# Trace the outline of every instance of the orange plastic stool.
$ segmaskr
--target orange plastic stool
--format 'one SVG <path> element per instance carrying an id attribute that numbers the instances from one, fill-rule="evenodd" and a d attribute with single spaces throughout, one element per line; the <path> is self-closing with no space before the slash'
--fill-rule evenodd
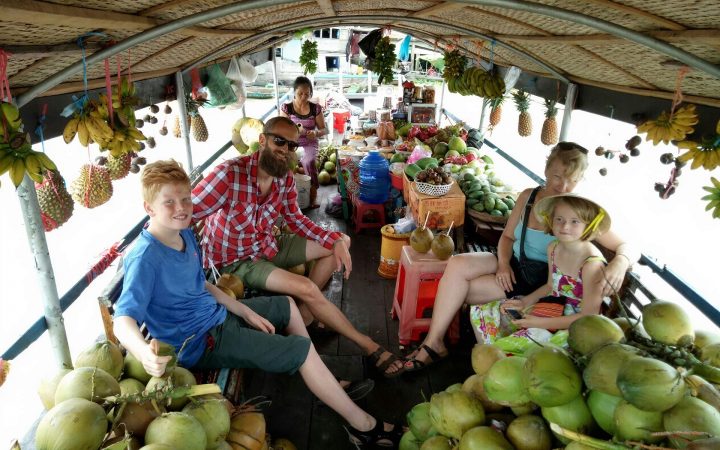
<path id="1" fill-rule="evenodd" d="M 424 254 L 418 253 L 409 246 L 403 246 L 400 261 L 393 302 L 392 313 L 392 318 L 399 318 L 399 341 L 401 345 L 407 345 L 413 341 L 420 341 L 421 334 L 429 330 L 433 308 L 440 278 L 444 272 L 447 262 L 436 258 L 431 252 Z M 451 342 L 455 343 L 459 342 L 459 313 L 453 320 L 448 331 Z"/>
<path id="2" fill-rule="evenodd" d="M 359 195 L 352 195 L 354 231 L 357 235 L 362 229 L 369 228 L 380 228 L 385 225 L 385 208 L 384 204 L 371 204 L 360 200 Z M 366 220 L 372 215 L 374 220 Z"/>

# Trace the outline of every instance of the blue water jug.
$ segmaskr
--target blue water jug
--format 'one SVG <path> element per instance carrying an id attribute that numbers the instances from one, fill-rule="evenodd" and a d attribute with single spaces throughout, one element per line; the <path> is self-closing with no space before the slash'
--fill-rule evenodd
<path id="1" fill-rule="evenodd" d="M 387 200 L 391 183 L 390 178 L 388 161 L 376 150 L 372 150 L 360 161 L 359 168 L 360 187 L 359 191 L 361 200 L 367 203 L 374 204 L 378 204 L 383 203 Z"/>

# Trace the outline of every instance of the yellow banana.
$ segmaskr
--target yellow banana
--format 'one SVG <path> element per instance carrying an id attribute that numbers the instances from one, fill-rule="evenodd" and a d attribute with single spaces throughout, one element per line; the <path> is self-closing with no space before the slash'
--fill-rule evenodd
<path id="1" fill-rule="evenodd" d="M 0 157 L 0 175 L 1 175 L 8 171 L 12 165 L 14 161 L 15 157 L 12 153 L 6 153 Z"/>
<path id="2" fill-rule="evenodd" d="M 40 162 L 36 155 L 33 153 L 28 153 L 24 158 L 24 163 L 27 171 L 32 174 L 40 174 L 42 170 Z"/>
<path id="3" fill-rule="evenodd" d="M 78 129 L 79 117 L 74 117 L 69 120 L 64 129 L 63 134 L 63 138 L 66 144 L 69 144 L 74 138 L 77 133 Z"/>
<path id="4" fill-rule="evenodd" d="M 705 158 L 705 153 L 701 151 L 695 151 L 693 157 L 691 167 L 691 169 L 696 169 L 704 164 Z"/>
<path id="5" fill-rule="evenodd" d="M 44 178 L 42 174 L 36 173 L 32 173 L 28 171 L 27 174 L 30 178 L 32 180 L 37 183 L 42 183 L 44 180 Z"/>
<path id="6" fill-rule="evenodd" d="M 36 155 L 41 165 L 44 169 L 51 170 L 55 170 L 57 169 L 56 165 L 45 153 L 39 152 Z"/>
<path id="7" fill-rule="evenodd" d="M 146 136 L 141 132 L 135 128 L 129 128 L 128 131 L 128 136 L 133 139 L 139 141 L 146 140 Z"/>
<path id="8" fill-rule="evenodd" d="M 83 119 L 78 122 L 78 126 L 77 133 L 80 144 L 86 148 L 89 144 L 90 136 L 89 131 L 86 124 L 86 120 Z"/>
<path id="9" fill-rule="evenodd" d="M 718 120 L 718 123 L 716 125 L 716 134 L 720 135 L 720 120 Z"/>
<path id="10" fill-rule="evenodd" d="M 20 185 L 24 177 L 25 171 L 25 166 L 24 162 L 22 158 L 15 158 L 12 166 L 10 169 L 10 176 L 11 180 L 16 188 Z"/>
<path id="11" fill-rule="evenodd" d="M 10 131 L 17 131 L 22 124 L 19 110 L 13 103 L 2 102 L 0 105 L 0 112 L 7 122 Z"/>

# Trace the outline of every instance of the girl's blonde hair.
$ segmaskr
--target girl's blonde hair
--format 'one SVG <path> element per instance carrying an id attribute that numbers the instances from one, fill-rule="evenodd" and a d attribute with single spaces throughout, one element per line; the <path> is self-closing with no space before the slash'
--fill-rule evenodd
<path id="1" fill-rule="evenodd" d="M 554 220 L 555 209 L 557 205 L 563 203 L 572 209 L 577 215 L 580 220 L 587 225 L 592 223 L 602 214 L 600 225 L 591 230 L 586 230 L 581 239 L 587 241 L 592 240 L 600 233 L 605 231 L 603 226 L 605 211 L 595 203 L 584 198 L 575 196 L 560 196 L 549 200 L 545 208 L 548 213 L 544 218 L 546 219 L 542 221 L 545 233 L 552 234 L 552 224 Z"/>
<path id="2" fill-rule="evenodd" d="M 551 151 L 547 159 L 545 167 L 546 169 L 558 160 L 565 167 L 565 171 L 564 175 L 570 178 L 580 177 L 588 167 L 588 150 L 578 144 L 571 142 L 559 142 Z"/>
<path id="3" fill-rule="evenodd" d="M 181 184 L 186 185 L 189 190 L 191 183 L 189 177 L 178 161 L 173 160 L 162 160 L 148 164 L 142 172 L 141 179 L 143 200 L 148 203 L 152 203 L 164 184 Z"/>

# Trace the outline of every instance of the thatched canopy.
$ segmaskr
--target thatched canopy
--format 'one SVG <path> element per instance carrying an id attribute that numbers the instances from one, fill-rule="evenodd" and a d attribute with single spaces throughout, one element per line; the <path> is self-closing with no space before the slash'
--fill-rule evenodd
<path id="1" fill-rule="evenodd" d="M 298 29 L 346 25 L 388 26 L 424 40 L 441 49 L 456 46 L 473 58 L 492 59 L 501 66 L 517 66 L 527 75 L 546 81 L 546 86 L 556 86 L 556 80 L 578 84 L 581 92 L 607 92 L 660 100 L 664 108 L 672 98 L 681 68 L 690 68 L 681 85 L 686 100 L 715 109 L 720 107 L 720 3 L 716 0 L 552 0 L 521 1 L 505 0 L 445 1 L 415 0 L 332 0 L 298 1 L 260 0 L 234 2 L 227 0 L 3 0 L 0 4 L 0 47 L 12 53 L 7 71 L 12 91 L 20 96 L 21 105 L 36 97 L 81 91 L 83 73 L 78 38 L 89 33 L 102 33 L 116 41 L 115 47 L 103 49 L 108 37 L 92 35 L 85 39 L 88 58 L 87 77 L 92 88 L 104 86 L 104 56 L 120 48 L 122 69 L 130 67 L 135 80 L 163 77 L 192 66 L 225 59 L 232 55 L 254 52 L 291 38 Z"/>

